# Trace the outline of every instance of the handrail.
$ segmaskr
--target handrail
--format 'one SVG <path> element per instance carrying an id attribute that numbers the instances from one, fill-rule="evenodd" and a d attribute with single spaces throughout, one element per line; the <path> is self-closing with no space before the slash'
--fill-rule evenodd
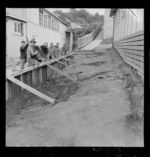
<path id="1" fill-rule="evenodd" d="M 94 39 L 101 28 L 102 26 L 102 24 L 100 24 L 96 27 L 97 28 L 93 30 L 93 32 L 82 37 L 78 38 L 77 43 L 78 43 L 78 47 L 79 49 L 84 46 L 86 45 Z"/>

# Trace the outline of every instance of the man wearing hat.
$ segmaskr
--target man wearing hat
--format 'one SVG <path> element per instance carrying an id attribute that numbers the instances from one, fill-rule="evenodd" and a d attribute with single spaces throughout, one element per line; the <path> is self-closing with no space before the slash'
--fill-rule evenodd
<path id="1" fill-rule="evenodd" d="M 20 70 L 24 69 L 24 66 L 26 62 L 27 56 L 27 50 L 29 43 L 28 39 L 27 38 L 27 42 L 23 41 L 21 42 L 20 51 L 20 59 L 21 65 Z"/>
<path id="2" fill-rule="evenodd" d="M 35 49 L 35 44 L 36 42 L 33 38 L 30 42 L 30 44 L 27 50 L 27 58 L 28 66 L 32 66 L 36 64 L 35 61 L 36 60 L 41 62 L 42 60 L 38 53 Z"/>

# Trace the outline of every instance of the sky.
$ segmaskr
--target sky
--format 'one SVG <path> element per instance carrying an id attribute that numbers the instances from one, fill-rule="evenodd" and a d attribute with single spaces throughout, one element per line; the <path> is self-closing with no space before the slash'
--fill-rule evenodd
<path id="1" fill-rule="evenodd" d="M 89 13 L 94 15 L 97 11 L 99 14 L 100 15 L 104 15 L 104 10 L 106 10 L 101 8 L 99 9 L 92 9 L 80 8 L 76 8 L 76 10 L 83 9 L 84 9 L 89 12 Z M 63 9 L 59 8 L 55 8 L 51 9 L 49 8 L 45 8 L 47 9 L 51 12 L 55 11 L 56 10 L 61 10 L 63 12 L 69 12 L 70 8 L 61 8 Z"/>

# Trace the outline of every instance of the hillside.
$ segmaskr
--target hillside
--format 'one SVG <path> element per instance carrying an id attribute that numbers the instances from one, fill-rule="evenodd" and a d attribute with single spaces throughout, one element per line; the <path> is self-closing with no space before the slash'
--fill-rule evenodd
<path id="1" fill-rule="evenodd" d="M 64 21 L 69 24 L 70 23 L 69 20 L 72 22 L 74 22 L 80 24 L 86 24 L 97 23 L 102 22 L 103 24 L 104 20 L 104 15 L 100 15 L 97 13 L 95 13 L 95 15 L 90 14 L 89 12 L 84 9 L 78 10 L 74 9 L 70 9 L 70 11 L 65 13 L 60 10 L 58 10 L 54 11 L 55 14 Z"/>

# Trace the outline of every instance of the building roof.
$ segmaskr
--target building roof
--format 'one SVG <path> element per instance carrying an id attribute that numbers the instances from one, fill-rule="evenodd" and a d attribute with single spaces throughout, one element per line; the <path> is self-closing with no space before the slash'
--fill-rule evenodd
<path id="1" fill-rule="evenodd" d="M 9 14 L 11 13 L 6 13 L 6 17 L 9 17 L 19 20 L 26 22 L 28 21 L 24 18 L 20 17 L 19 17 L 15 15 Z"/>
<path id="2" fill-rule="evenodd" d="M 62 23 L 67 26 L 69 25 L 54 14 L 49 11 L 48 9 L 44 8 L 47 12 L 48 12 L 53 16 L 56 18 Z"/>
<path id="3" fill-rule="evenodd" d="M 109 14 L 110 17 L 114 16 L 117 10 L 116 8 L 112 8 L 110 11 L 110 16 Z"/>

